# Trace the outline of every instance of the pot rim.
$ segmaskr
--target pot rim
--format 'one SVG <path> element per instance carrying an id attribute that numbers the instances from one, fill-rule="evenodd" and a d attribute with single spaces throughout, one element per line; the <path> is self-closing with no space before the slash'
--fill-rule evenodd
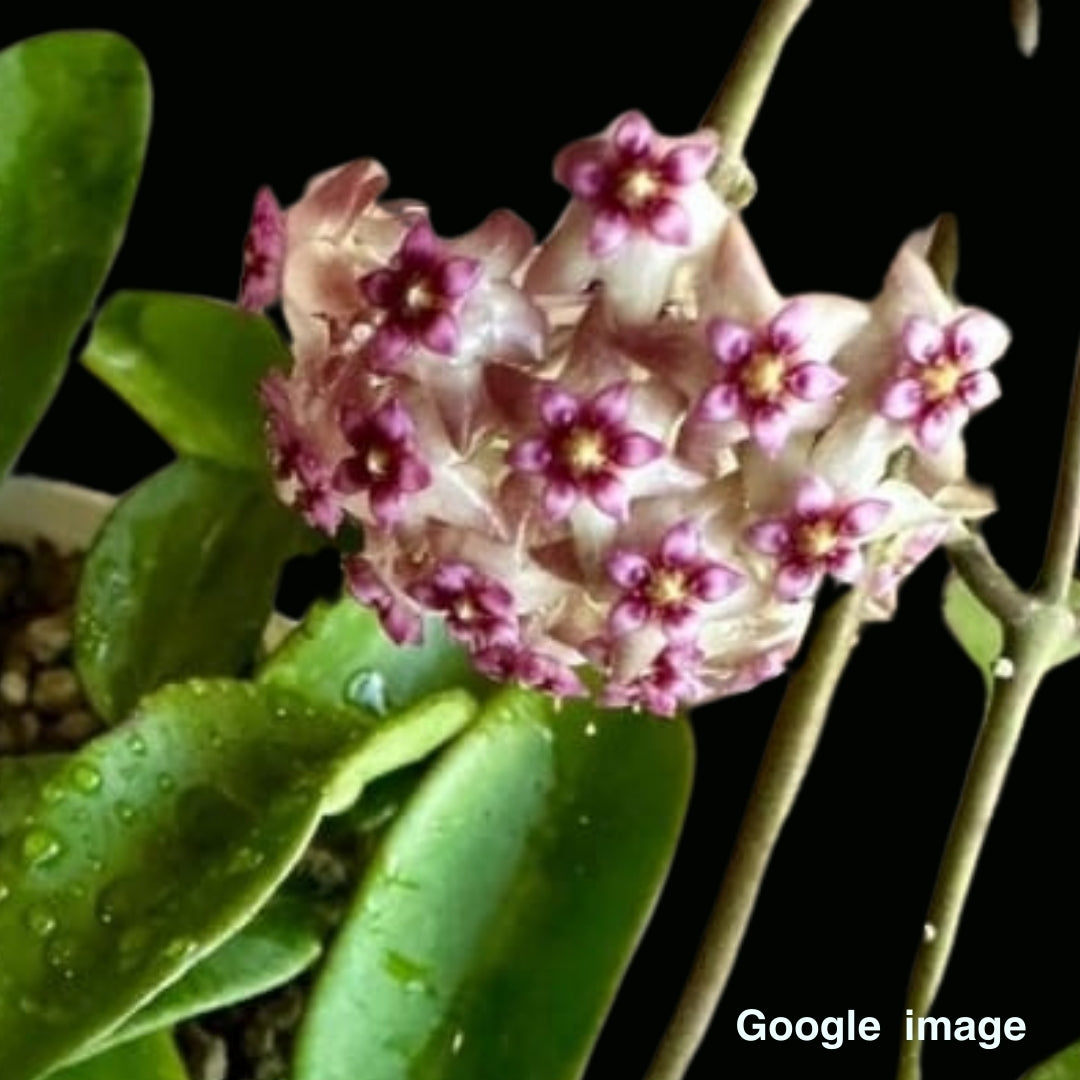
<path id="1" fill-rule="evenodd" d="M 40 539 L 46 539 L 64 554 L 88 549 L 117 500 L 117 496 L 89 487 L 61 480 L 26 474 L 10 475 L 0 483 L 0 536 L 5 541 L 26 545 Z"/>

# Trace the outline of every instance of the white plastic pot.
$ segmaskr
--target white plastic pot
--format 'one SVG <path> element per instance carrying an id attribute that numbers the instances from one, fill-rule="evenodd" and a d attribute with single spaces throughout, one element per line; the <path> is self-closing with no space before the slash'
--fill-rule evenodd
<path id="1" fill-rule="evenodd" d="M 26 545 L 38 538 L 46 539 L 64 553 L 87 549 L 115 502 L 115 496 L 65 482 L 25 476 L 13 476 L 0 484 L 0 540 Z"/>
<path id="2" fill-rule="evenodd" d="M 49 541 L 63 554 L 87 549 L 117 500 L 116 496 L 70 483 L 31 476 L 12 476 L 0 485 L 0 541 L 27 546 L 39 538 Z M 274 611 L 270 618 L 263 635 L 263 648 L 270 652 L 295 627 L 296 623 Z"/>

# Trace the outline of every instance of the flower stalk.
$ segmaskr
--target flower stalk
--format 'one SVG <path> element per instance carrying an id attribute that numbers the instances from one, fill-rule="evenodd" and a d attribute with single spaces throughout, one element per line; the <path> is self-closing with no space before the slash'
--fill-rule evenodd
<path id="1" fill-rule="evenodd" d="M 768 740 L 724 879 L 686 987 L 646 1076 L 646 1080 L 676 1080 L 684 1076 L 704 1038 L 735 963 L 772 854 L 813 757 L 837 687 L 857 642 L 863 618 L 863 596 L 859 589 L 851 589 L 824 614 L 802 665 L 792 676 Z"/>
<path id="2" fill-rule="evenodd" d="M 714 188 L 728 204 L 738 209 L 748 204 L 756 193 L 756 182 L 744 159 L 745 143 L 759 111 L 783 49 L 796 24 L 810 5 L 811 0 L 766 0 L 760 7 L 735 60 L 704 117 L 703 126 L 712 128 L 719 135 L 723 152 L 722 162 L 713 177 Z"/>
<path id="3" fill-rule="evenodd" d="M 954 565 L 981 603 L 1002 622 L 1006 633 L 1003 656 L 1010 664 L 996 677 L 946 846 L 927 917 L 925 935 L 916 956 L 906 1003 L 916 1017 L 929 1014 L 949 961 L 974 872 L 1033 698 L 1064 644 L 1077 633 L 1076 619 L 1067 602 L 1080 544 L 1080 356 L 1078 352 L 1069 407 L 1064 447 L 1046 553 L 1038 585 L 1032 596 L 1022 593 L 995 562 L 980 537 L 971 536 L 949 548 Z M 914 1040 L 902 1042 L 897 1080 L 920 1080 L 921 1042 Z"/>

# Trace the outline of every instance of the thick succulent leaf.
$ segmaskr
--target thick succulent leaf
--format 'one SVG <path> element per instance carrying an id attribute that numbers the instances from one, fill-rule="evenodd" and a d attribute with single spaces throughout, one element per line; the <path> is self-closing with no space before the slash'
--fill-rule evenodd
<path id="1" fill-rule="evenodd" d="M 322 814 L 364 779 L 421 758 L 472 718 L 473 700 L 461 692 L 447 692 L 383 723 L 358 708 L 316 708 L 282 689 L 223 680 L 172 685 L 143 700 L 130 722 L 86 746 L 25 796 L 25 811 L 0 839 L 0 1044 L 4 1049 L 4 1080 L 33 1080 L 107 1034 L 233 935 L 264 905 L 304 850 Z"/>
<path id="2" fill-rule="evenodd" d="M 497 1080 L 570 1080 L 579 1076 L 669 867 L 686 807 L 692 770 L 692 744 L 688 725 L 627 713 L 599 712 L 581 703 L 555 709 L 548 698 L 515 689 L 492 698 L 476 724 L 441 757 L 388 831 L 319 978 L 298 1043 L 293 1080 Z"/>
<path id="3" fill-rule="evenodd" d="M 961 579 L 954 574 L 947 580 L 944 601 L 944 617 L 949 628 L 961 646 L 980 671 L 988 687 L 993 683 L 995 666 L 1002 655 L 1004 644 L 1004 633 L 1000 621 L 987 610 Z M 1061 665 L 1080 655 L 1080 634 L 1062 646 L 1052 661 L 1051 667 Z M 1069 604 L 1075 612 L 1080 612 L 1080 582 L 1073 581 L 1070 587 Z"/>
<path id="4" fill-rule="evenodd" d="M 113 510 L 88 554 L 77 603 L 75 655 L 79 673 L 91 702 L 104 719 L 113 722 L 123 719 L 142 695 L 183 677 L 235 674 L 251 662 L 272 607 L 282 563 L 311 544 L 311 536 L 298 519 L 279 504 L 257 476 L 192 457 L 174 462 L 134 489 Z"/>
<path id="5" fill-rule="evenodd" d="M 1024 1074 L 1021 1080 L 1080 1080 L 1080 1043 L 1075 1043 L 1057 1053 L 1052 1057 L 1036 1066 Z"/>
<path id="6" fill-rule="evenodd" d="M 151 1033 L 168 1029 L 179 1023 L 247 1000 L 275 989 L 290 982 L 315 963 L 322 951 L 323 921 L 312 908 L 286 892 L 279 892 L 247 925 L 150 1002 L 122 1025 L 95 1044 L 93 1056 L 110 1047 L 125 1044 Z M 80 1052 L 76 1059 L 88 1058 L 92 1053 Z"/>
<path id="7" fill-rule="evenodd" d="M 70 351 L 121 242 L 142 165 L 149 130 L 150 92 L 148 75 L 139 53 L 124 39 L 104 32 L 46 34 L 0 52 L 0 479 L 7 473 L 44 411 L 60 381 Z"/>
<path id="8" fill-rule="evenodd" d="M 274 367 L 288 367 L 291 355 L 267 318 L 219 301 L 192 296 L 125 291 L 110 299 L 98 318 L 81 361 L 139 412 L 178 452 L 210 458 L 231 466 L 266 471 L 266 448 L 258 389 L 259 380 Z"/>
<path id="9" fill-rule="evenodd" d="M 431 620 L 425 625 L 424 645 L 414 648 L 395 645 L 383 632 L 373 612 L 348 597 L 333 604 L 318 604 L 259 671 L 259 681 L 297 691 L 310 701 L 336 705 L 346 702 L 358 704 L 377 713 L 399 709 L 434 691 L 460 685 L 481 694 L 491 687 L 473 669 L 465 649 L 448 638 L 440 620 Z"/>
<path id="10" fill-rule="evenodd" d="M 104 1052 L 86 1061 L 49 1074 L 49 1080 L 190 1080 L 182 1060 L 170 1036 L 161 1032 Z"/>

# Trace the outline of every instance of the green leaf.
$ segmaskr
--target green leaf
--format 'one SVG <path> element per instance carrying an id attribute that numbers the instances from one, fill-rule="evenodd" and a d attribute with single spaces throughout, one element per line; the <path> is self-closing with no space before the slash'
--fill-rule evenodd
<path id="1" fill-rule="evenodd" d="M 272 368 L 286 368 L 291 362 L 290 353 L 267 318 L 218 301 L 185 295 L 126 292 L 112 298 L 98 318 L 81 361 L 143 416 L 178 452 L 209 458 L 236 467 L 266 471 L 266 447 L 263 416 L 258 399 L 258 383 Z"/>
<path id="2" fill-rule="evenodd" d="M 422 758 L 473 716 L 473 700 L 461 692 L 443 693 L 384 723 L 356 708 L 315 708 L 286 691 L 237 682 L 201 680 L 166 688 L 143 700 L 131 721 L 86 746 L 30 794 L 18 828 L 0 840 L 0 1044 L 4 1049 L 4 1080 L 32 1080 L 106 1034 L 232 936 L 264 905 L 306 847 L 321 815 L 342 802 L 342 792 L 388 770 Z"/>
<path id="3" fill-rule="evenodd" d="M 236 674 L 252 661 L 262 630 L 271 612 L 282 562 L 310 544 L 310 535 L 298 518 L 278 503 L 256 476 L 197 459 L 178 459 L 124 497 L 110 515 L 87 556 L 77 601 L 75 659 L 90 701 L 103 718 L 114 723 L 125 716 L 142 695 L 170 681 L 194 675 Z"/>
<path id="4" fill-rule="evenodd" d="M 347 700 L 377 712 L 401 708 L 432 692 L 452 686 L 465 687 L 481 696 L 491 688 L 476 672 L 465 650 L 449 638 L 440 620 L 430 620 L 425 626 L 423 646 L 413 648 L 395 645 L 382 630 L 375 613 L 348 597 L 333 604 L 317 604 L 259 671 L 260 682 L 295 690 L 310 701 L 338 705 Z"/>
<path id="5" fill-rule="evenodd" d="M 189 1080 L 181 1058 L 171 1038 L 166 1034 L 156 1034 L 108 1051 L 79 1064 L 49 1074 L 49 1080 Z"/>
<path id="6" fill-rule="evenodd" d="M 988 611 L 960 578 L 953 573 L 945 584 L 944 615 L 946 623 L 956 639 L 981 672 L 989 691 L 994 679 L 994 668 L 1004 649 L 1004 631 L 998 618 Z M 1063 644 L 1051 662 L 1051 668 L 1066 663 L 1080 654 L 1080 635 Z M 1070 586 L 1068 601 L 1073 611 L 1080 613 L 1080 582 L 1073 581 Z"/>
<path id="7" fill-rule="evenodd" d="M 1004 642 L 1004 634 L 1000 623 L 994 615 L 985 609 L 961 578 L 952 573 L 946 582 L 944 598 L 944 617 L 947 625 L 955 638 L 980 671 L 989 689 L 994 679 L 993 668 L 1001 654 Z"/>
<path id="8" fill-rule="evenodd" d="M 1036 1066 L 1024 1074 L 1021 1080 L 1080 1080 L 1080 1043 L 1076 1043 L 1059 1052 L 1049 1059 Z"/>
<path id="9" fill-rule="evenodd" d="M 245 1001 L 289 983 L 312 965 L 322 952 L 323 920 L 308 906 L 286 893 L 278 893 L 247 925 L 118 1028 L 104 1037 L 91 1053 L 127 1043 L 151 1033 L 167 1029 L 183 1021 Z M 76 1057 L 80 1060 L 89 1055 L 81 1052 Z"/>
<path id="10" fill-rule="evenodd" d="M 0 53 L 0 479 L 6 474 L 46 408 L 61 379 L 69 353 L 119 247 L 139 177 L 149 131 L 150 83 L 140 55 L 128 41 L 109 33 L 79 32 L 46 35 L 23 42 Z"/>
<path id="11" fill-rule="evenodd" d="M 298 1043 L 293 1080 L 507 1080 L 569 1080 L 579 1077 L 666 875 L 686 808 L 692 769 L 692 744 L 688 725 L 627 713 L 602 713 L 582 703 L 555 708 L 548 699 L 522 691 L 506 691 L 489 702 L 479 721 L 440 758 L 386 836 L 320 976 Z"/>

